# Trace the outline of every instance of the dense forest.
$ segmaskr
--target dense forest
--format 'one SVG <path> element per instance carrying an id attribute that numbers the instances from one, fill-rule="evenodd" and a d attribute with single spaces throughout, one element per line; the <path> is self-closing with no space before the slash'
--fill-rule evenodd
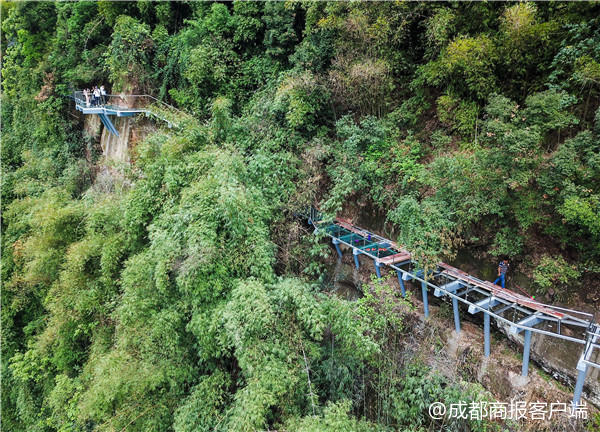
<path id="1" fill-rule="evenodd" d="M 585 3 L 248 2 L 2 2 L 2 428 L 7 431 L 220 431 L 505 430 L 519 427 L 463 418 L 441 425 L 426 415 L 431 401 L 490 398 L 488 390 L 466 380 L 449 381 L 404 348 L 403 337 L 411 331 L 410 305 L 385 281 L 373 281 L 356 302 L 323 291 L 324 264 L 336 254 L 293 215 L 312 204 L 330 215 L 351 215 L 358 208 L 378 214 L 422 265 L 452 256 L 460 249 L 485 250 L 492 261 L 506 256 L 532 280 L 533 293 L 547 300 L 598 307 L 600 256 L 600 4 Z M 88 134 L 70 96 L 74 90 L 103 83 L 114 93 L 150 94 L 186 112 L 178 129 L 160 125 L 131 148 L 132 163 L 107 167 L 97 140 Z"/>

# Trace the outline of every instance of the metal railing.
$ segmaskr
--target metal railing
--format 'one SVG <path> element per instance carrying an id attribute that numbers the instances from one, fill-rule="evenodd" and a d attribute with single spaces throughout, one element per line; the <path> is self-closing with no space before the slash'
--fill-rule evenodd
<path id="1" fill-rule="evenodd" d="M 592 322 L 586 331 L 587 337 L 586 345 L 580 361 L 588 364 L 596 368 L 600 368 L 600 362 L 592 360 L 594 350 L 600 350 L 600 325 Z"/>
<path id="2" fill-rule="evenodd" d="M 113 114 L 112 111 L 119 113 L 143 113 L 154 116 L 168 123 L 170 125 L 178 123 L 178 119 L 172 118 L 175 116 L 182 116 L 188 119 L 193 119 L 192 116 L 150 95 L 145 94 L 141 95 L 129 94 L 108 94 L 95 98 L 90 94 L 86 97 L 83 91 L 75 91 L 73 95 L 76 105 L 82 112 L 92 113 L 96 113 L 98 109 L 102 109 L 105 114 Z"/>
<path id="3" fill-rule="evenodd" d="M 83 91 L 74 91 L 74 97 L 76 104 L 84 108 L 101 107 L 111 107 L 118 108 L 121 110 L 142 110 L 151 105 L 155 104 L 166 109 L 172 110 L 186 116 L 190 115 L 150 95 L 120 94 L 107 94 L 100 97 L 99 101 L 95 104 L 91 95 L 87 98 L 84 96 Z"/>
<path id="4" fill-rule="evenodd" d="M 358 255 L 365 255 L 373 259 L 377 276 L 381 277 L 380 267 L 385 265 L 396 272 L 402 293 L 405 297 L 404 280 L 413 280 L 421 283 L 425 317 L 429 317 L 428 290 L 433 288 L 435 297 L 449 297 L 452 301 L 456 333 L 460 331 L 460 318 L 459 303 L 467 305 L 469 314 L 483 313 L 484 321 L 484 356 L 490 356 L 490 321 L 492 317 L 499 323 L 510 326 L 508 332 L 514 335 L 524 331 L 522 377 L 528 374 L 532 332 L 584 345 L 577 367 L 577 373 L 572 402 L 574 406 L 578 405 L 582 396 L 588 367 L 600 368 L 598 358 L 594 359 L 595 350 L 600 350 L 600 326 L 594 320 L 594 316 L 589 313 L 541 303 L 481 280 L 443 263 L 439 263 L 436 270 L 430 271 L 425 275 L 423 270 L 418 270 L 418 265 L 404 254 L 398 263 L 388 262 L 380 258 L 378 245 L 385 245 L 385 249 L 393 249 L 393 253 L 402 252 L 402 248 L 391 241 L 340 219 L 319 223 L 320 215 L 316 209 L 311 208 L 307 213 L 309 222 L 315 229 L 316 234 L 320 233 L 330 236 L 340 258 L 343 256 L 339 245 L 344 244 L 352 249 L 356 268 L 359 269 Z M 569 333 L 564 333 L 562 327 L 569 327 Z M 373 253 L 373 245 L 376 245 L 377 254 Z"/>
<path id="5" fill-rule="evenodd" d="M 107 94 L 95 99 L 91 94 L 86 97 L 82 91 L 77 91 L 73 93 L 76 104 L 83 108 L 100 108 L 113 109 L 121 111 L 142 111 L 147 107 L 153 103 L 153 97 L 146 95 Z"/>
<path id="6" fill-rule="evenodd" d="M 509 299 L 497 298 L 492 292 L 464 280 L 460 280 L 465 287 L 469 287 L 469 293 L 477 296 L 477 301 L 486 298 L 494 298 L 503 309 L 502 313 L 487 308 L 485 312 L 498 321 L 520 330 L 530 330 L 534 332 L 585 345 L 588 339 L 586 334 L 594 323 L 593 315 L 585 312 L 546 304 L 528 299 L 525 304 L 519 304 L 523 301 L 522 296 L 514 294 L 513 303 Z M 333 239 L 353 249 L 358 249 L 360 255 L 365 255 L 377 262 L 381 258 L 378 249 L 376 254 L 362 249 L 363 245 L 374 243 L 384 243 L 387 249 L 395 243 L 362 228 L 352 226 L 354 233 L 343 226 L 336 220 L 322 228 L 318 222 L 312 218 L 317 215 L 312 208 L 310 212 L 312 224 L 315 228 Z M 476 304 L 476 298 L 469 299 L 465 297 L 464 293 L 459 294 L 446 290 L 441 282 L 436 283 L 436 279 L 441 278 L 451 280 L 459 280 L 451 274 L 435 270 L 427 277 L 413 269 L 403 269 L 400 264 L 382 264 L 397 272 L 408 275 L 412 279 L 421 283 L 428 288 L 440 291 L 445 295 L 478 310 L 484 310 Z M 517 316 L 511 317 L 505 316 L 509 309 L 526 316 L 531 315 L 538 308 L 545 308 L 559 312 L 564 316 L 560 319 L 538 312 L 546 324 L 554 322 L 557 327 L 549 331 L 520 323 Z M 572 336 L 561 332 L 561 326 L 573 326 L 576 330 Z M 408 263 L 409 267 L 414 267 L 414 263 L 411 259 Z M 353 240 L 361 238 L 356 244 Z M 344 237 L 355 236 L 350 239 Z M 471 276 L 472 280 L 479 280 Z M 509 294 L 508 289 L 503 292 Z"/>

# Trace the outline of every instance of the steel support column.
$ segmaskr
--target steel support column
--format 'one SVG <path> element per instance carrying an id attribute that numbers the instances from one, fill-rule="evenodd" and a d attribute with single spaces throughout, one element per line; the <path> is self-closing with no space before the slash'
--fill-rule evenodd
<path id="1" fill-rule="evenodd" d="M 485 357 L 489 357 L 490 353 L 490 315 L 485 310 L 484 313 L 484 355 Z"/>
<path id="2" fill-rule="evenodd" d="M 427 286 L 425 282 L 421 282 L 422 288 L 423 303 L 424 309 L 424 314 L 427 319 L 429 317 L 429 313 L 428 300 Z"/>
<path id="3" fill-rule="evenodd" d="M 525 330 L 524 337 L 524 346 L 523 357 L 522 372 L 522 376 L 526 377 L 528 374 L 529 359 L 530 355 L 530 350 L 531 338 L 532 334 L 531 330 Z"/>
<path id="4" fill-rule="evenodd" d="M 452 299 L 453 309 L 454 319 L 455 329 L 458 334 L 460 331 L 460 320 L 458 304 L 458 299 L 454 297 Z"/>
<path id="5" fill-rule="evenodd" d="M 375 260 L 374 259 L 374 264 L 377 277 L 380 278 L 381 278 L 380 265 L 380 263 Z"/>
<path id="6" fill-rule="evenodd" d="M 401 292 L 403 297 L 406 297 L 406 293 L 405 288 L 404 281 L 403 281 L 401 272 L 397 270 L 397 276 L 401 290 Z"/>
<path id="7" fill-rule="evenodd" d="M 109 132 L 118 137 L 119 137 L 119 134 L 117 130 L 110 119 L 107 115 L 103 113 L 99 113 L 98 115 L 102 122 Z"/>
<path id="8" fill-rule="evenodd" d="M 359 261 L 358 256 L 360 253 L 360 252 L 357 248 L 353 248 L 353 252 L 354 260 L 356 268 L 357 269 L 359 269 L 360 265 Z"/>
<path id="9" fill-rule="evenodd" d="M 593 323 L 593 315 L 586 313 L 536 303 L 508 290 L 500 291 L 489 282 L 478 279 L 444 263 L 439 263 L 436 271 L 431 273 L 437 276 L 442 276 L 446 284 L 440 286 L 421 281 L 425 317 L 429 318 L 428 285 L 432 287 L 434 296 L 439 297 L 448 295 L 452 297 L 455 331 L 460 332 L 460 310 L 458 306 L 458 300 L 466 302 L 470 314 L 484 313 L 484 356 L 489 357 L 491 353 L 491 313 L 498 321 L 510 325 L 510 333 L 517 334 L 524 331 L 524 343 L 522 375 L 527 377 L 531 350 L 532 332 L 553 336 L 565 340 L 587 344 L 578 365 L 578 375 L 574 390 L 573 403 L 579 403 L 582 396 L 588 366 L 600 367 L 599 363 L 591 361 L 595 349 L 600 349 L 600 325 Z M 381 278 L 381 264 L 387 265 L 396 270 L 402 295 L 406 296 L 404 280 L 426 279 L 423 270 L 415 271 L 412 260 L 399 261 L 410 255 L 390 241 L 361 229 L 346 221 L 335 221 L 323 229 L 332 239 L 339 256 L 342 256 L 340 245 L 345 244 L 353 249 L 353 257 L 356 268 L 360 268 L 359 255 L 364 254 L 374 260 L 376 275 Z M 104 109 L 91 112 L 78 104 L 76 108 L 88 114 L 99 114 L 108 130 L 115 128 L 106 114 L 126 115 L 124 112 L 108 112 Z M 561 332 L 560 324 L 588 328 L 586 340 Z M 501 314 L 510 309 L 525 316 L 515 323 Z M 557 331 L 534 327 L 544 321 L 557 322 L 558 326 Z M 312 209 L 309 218 L 315 228 L 315 232 L 323 230 L 317 222 L 317 213 L 313 214 Z M 474 291 L 478 300 L 474 302 L 465 297 L 468 293 Z M 379 258 L 380 250 L 389 250 L 385 257 Z M 405 263 L 411 264 L 404 270 L 398 268 Z"/>
<path id="10" fill-rule="evenodd" d="M 580 403 L 580 400 L 582 393 L 588 366 L 589 365 L 585 364 L 583 366 L 583 370 L 579 370 L 577 379 L 574 391 L 573 402 L 572 400 L 574 406 Z"/>
<path id="11" fill-rule="evenodd" d="M 340 259 L 342 258 L 342 252 L 339 245 L 340 243 L 340 241 L 338 239 L 334 238 L 331 240 L 335 247 L 337 252 Z"/>

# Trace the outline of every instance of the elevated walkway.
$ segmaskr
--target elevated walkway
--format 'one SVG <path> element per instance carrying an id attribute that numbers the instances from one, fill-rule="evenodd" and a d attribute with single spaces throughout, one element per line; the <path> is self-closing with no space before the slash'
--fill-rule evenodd
<path id="1" fill-rule="evenodd" d="M 93 105 L 91 95 L 87 100 L 82 91 L 75 91 L 73 95 L 75 102 L 76 109 L 87 115 L 98 115 L 106 128 L 114 135 L 119 136 L 118 132 L 110 118 L 111 116 L 122 117 L 130 117 L 139 114 L 143 114 L 154 117 L 166 122 L 169 127 L 178 125 L 177 117 L 189 115 L 149 95 L 127 95 L 123 94 L 115 95 L 105 95 L 104 101 Z"/>
<path id="2" fill-rule="evenodd" d="M 528 372 L 531 337 L 533 332 L 581 344 L 584 348 L 577 366 L 578 373 L 573 400 L 573 404 L 579 404 L 588 367 L 600 368 L 600 364 L 594 361 L 600 348 L 600 326 L 594 322 L 594 317 L 588 313 L 540 303 L 530 298 L 473 276 L 445 263 L 441 262 L 426 275 L 412 259 L 410 252 L 393 242 L 341 218 L 330 221 L 323 220 L 322 215 L 313 207 L 305 216 L 316 232 L 329 236 L 340 258 L 342 257 L 341 245 L 345 245 L 352 250 L 355 266 L 360 267 L 359 256 L 363 255 L 373 260 L 375 272 L 381 278 L 381 266 L 396 272 L 402 295 L 406 295 L 405 281 L 412 280 L 421 285 L 425 318 L 429 316 L 428 295 L 432 291 L 434 296 L 448 298 L 453 304 L 454 323 L 456 332 L 460 332 L 460 319 L 459 302 L 466 305 L 470 314 L 482 313 L 484 322 L 484 356 L 490 356 L 490 318 L 506 324 L 514 335 L 524 332 L 524 346 L 522 375 L 527 376 Z"/>

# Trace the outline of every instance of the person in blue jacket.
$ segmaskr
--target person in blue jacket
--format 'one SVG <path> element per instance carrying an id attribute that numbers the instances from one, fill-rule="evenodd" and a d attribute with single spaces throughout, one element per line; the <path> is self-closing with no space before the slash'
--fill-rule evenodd
<path id="1" fill-rule="evenodd" d="M 505 282 L 506 274 L 508 270 L 509 266 L 509 262 L 508 259 L 504 259 L 499 263 L 498 268 L 498 277 L 493 283 L 497 285 L 499 281 L 501 284 L 502 288 L 505 288 Z"/>

